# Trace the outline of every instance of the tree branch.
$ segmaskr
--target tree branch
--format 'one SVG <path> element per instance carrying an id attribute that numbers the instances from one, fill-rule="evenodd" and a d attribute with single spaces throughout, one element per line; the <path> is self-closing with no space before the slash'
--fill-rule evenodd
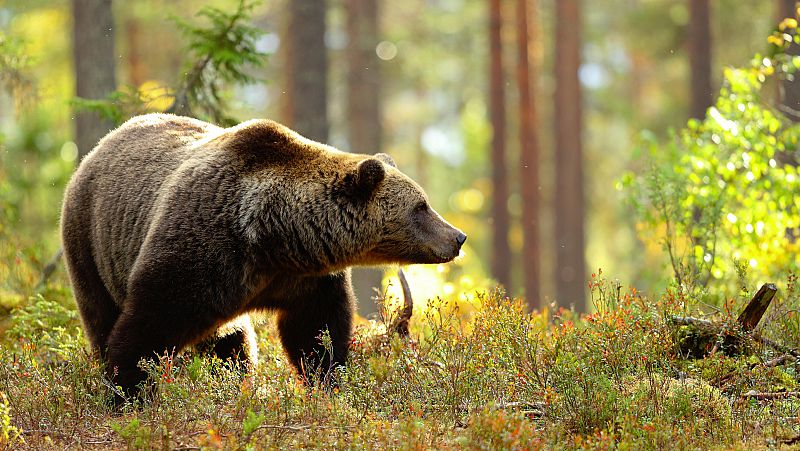
<path id="1" fill-rule="evenodd" d="M 394 319 L 387 329 L 387 336 L 395 333 L 404 338 L 409 336 L 409 324 L 413 311 L 413 300 L 408 282 L 402 269 L 398 269 L 398 275 L 403 293 L 404 303 L 404 307 L 399 313 L 398 317 Z"/>

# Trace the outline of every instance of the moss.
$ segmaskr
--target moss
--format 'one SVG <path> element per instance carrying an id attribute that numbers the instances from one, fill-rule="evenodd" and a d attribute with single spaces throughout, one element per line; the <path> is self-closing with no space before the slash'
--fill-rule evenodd
<path id="1" fill-rule="evenodd" d="M 685 378 L 681 380 L 670 378 L 657 374 L 642 378 L 629 378 L 622 392 L 630 396 L 629 412 L 639 416 L 654 418 L 658 416 L 666 416 L 674 422 L 695 421 L 703 424 L 707 427 L 718 427 L 732 424 L 732 412 L 730 402 L 719 390 L 701 379 Z"/>

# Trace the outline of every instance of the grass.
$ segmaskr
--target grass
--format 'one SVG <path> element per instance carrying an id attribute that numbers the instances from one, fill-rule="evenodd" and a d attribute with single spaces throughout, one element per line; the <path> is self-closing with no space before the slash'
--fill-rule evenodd
<path id="1" fill-rule="evenodd" d="M 766 448 L 794 442 L 800 434 L 798 399 L 760 400 L 742 396 L 749 392 L 797 391 L 799 364 L 764 365 L 777 354 L 755 342 L 749 344 L 750 354 L 736 357 L 716 353 L 703 359 L 685 360 L 677 350 L 682 331 L 664 318 L 692 310 L 693 301 L 672 290 L 653 300 L 595 276 L 590 285 L 595 314 L 579 316 L 568 310 L 527 313 L 522 300 L 509 299 L 500 292 L 478 294 L 473 304 L 437 299 L 411 319 L 411 341 L 386 336 L 384 323 L 361 321 L 351 346 L 351 356 L 339 387 L 331 391 L 303 386 L 283 356 L 273 324 L 268 320 L 260 329 L 261 362 L 257 370 L 247 375 L 221 361 L 189 352 L 145 364 L 157 388 L 144 403 L 113 410 L 109 390 L 102 381 L 100 364 L 89 355 L 70 294 L 60 273 L 47 289 L 10 312 L 0 348 L 0 448 L 193 449 L 352 448 L 430 449 L 434 448 L 509 449 L 561 448 L 634 449 L 693 448 Z M 798 298 L 787 291 L 765 329 L 789 345 L 799 342 L 795 316 L 790 313 Z M 19 292 L 6 298 L 19 304 Z"/>

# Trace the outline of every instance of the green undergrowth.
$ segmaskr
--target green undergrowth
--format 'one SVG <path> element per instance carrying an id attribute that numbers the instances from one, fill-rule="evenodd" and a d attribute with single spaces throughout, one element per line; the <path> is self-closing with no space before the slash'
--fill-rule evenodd
<path id="1" fill-rule="evenodd" d="M 648 299 L 632 290 L 624 293 L 617 283 L 595 277 L 590 285 L 596 313 L 580 316 L 568 310 L 527 313 L 523 301 L 509 299 L 498 292 L 478 294 L 473 305 L 438 299 L 414 311 L 410 340 L 386 336 L 384 323 L 361 321 L 353 341 L 347 368 L 338 375 L 340 384 L 334 389 L 307 388 L 295 376 L 282 353 L 274 326 L 269 320 L 260 328 L 260 366 L 248 375 L 218 359 L 187 352 L 181 355 L 162 355 L 158 362 L 144 363 L 156 387 L 145 400 L 114 410 L 100 364 L 88 353 L 78 318 L 66 290 L 51 289 L 12 312 L 0 349 L 0 448 L 191 449 L 381 448 L 402 449 L 457 448 L 493 449 L 580 448 L 662 449 L 667 448 L 764 448 L 792 442 L 800 433 L 797 399 L 756 400 L 747 394 L 798 391 L 798 366 L 791 362 L 775 366 L 764 364 L 778 355 L 751 339 L 745 355 L 731 357 L 717 351 L 702 359 L 683 359 L 677 351 L 681 332 L 667 318 L 697 311 L 691 300 L 671 290 L 658 299 Z M 761 333 L 779 335 L 782 343 L 791 347 L 799 341 L 792 315 L 772 316 Z M 776 311 L 790 312 L 797 298 L 789 292 L 776 297 Z M 725 321 L 723 310 L 716 317 Z"/>

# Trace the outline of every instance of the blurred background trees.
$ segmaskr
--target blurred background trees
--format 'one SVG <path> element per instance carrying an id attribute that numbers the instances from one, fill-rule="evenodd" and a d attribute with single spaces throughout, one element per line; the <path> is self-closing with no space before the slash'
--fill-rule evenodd
<path id="1" fill-rule="evenodd" d="M 585 253 L 585 212 L 584 163 L 582 142 L 583 122 L 582 87 L 578 76 L 581 66 L 582 6 L 580 0 L 562 0 L 556 2 L 555 25 L 555 89 L 554 93 L 555 165 L 555 192 L 554 196 L 556 261 L 555 273 L 556 297 L 563 305 L 574 305 L 577 311 L 586 311 L 585 288 L 586 272 Z"/>
<path id="2" fill-rule="evenodd" d="M 381 100 L 381 69 L 378 48 L 380 32 L 379 25 L 379 0 L 346 0 L 345 5 L 347 13 L 346 21 L 347 45 L 346 52 L 347 66 L 347 125 L 349 146 L 346 150 L 357 153 L 374 154 L 381 151 L 383 127 Z M 377 295 L 373 288 L 381 288 L 383 272 L 377 268 L 358 268 L 353 271 L 353 282 L 361 313 L 371 313 L 376 311 L 376 305 L 371 299 Z"/>
<path id="3" fill-rule="evenodd" d="M 712 45 L 710 11 L 710 0 L 693 0 L 688 2 L 689 6 L 689 21 L 687 33 L 687 50 L 691 75 L 690 82 L 691 94 L 690 117 L 701 119 L 705 117 L 706 109 L 713 103 L 716 93 L 712 88 L 712 58 L 711 51 Z"/>
<path id="4" fill-rule="evenodd" d="M 73 22 L 72 45 L 75 87 L 75 96 L 86 99 L 102 99 L 116 90 L 116 73 L 115 38 L 116 28 L 113 17 L 111 0 L 71 0 Z M 85 156 L 104 135 L 115 127 L 110 119 L 101 117 L 99 113 L 90 111 L 77 111 L 75 118 L 74 142 L 77 146 L 79 159 Z"/>
<path id="5" fill-rule="evenodd" d="M 356 153 L 386 152 L 429 192 L 434 207 L 469 235 L 464 257 L 455 264 L 407 269 L 417 300 L 440 295 L 465 299 L 499 281 L 512 295 L 526 296 L 531 307 L 561 305 L 587 311 L 586 278 L 599 268 L 646 291 L 667 284 L 675 267 L 663 251 L 666 217 L 644 216 L 653 198 L 642 189 L 636 209 L 624 201 L 629 186 L 655 162 L 650 153 L 675 159 L 660 164 L 675 169 L 690 161 L 716 166 L 715 149 L 741 156 L 741 135 L 715 129 L 717 120 L 705 114 L 712 104 L 723 118 L 746 126 L 736 103 L 719 104 L 717 86 L 744 99 L 744 112 L 760 102 L 769 106 L 758 114 L 769 133 L 750 138 L 778 149 L 769 184 L 790 193 L 793 173 L 783 165 L 797 163 L 796 133 L 783 122 L 800 117 L 793 58 L 799 46 L 787 43 L 785 59 L 762 81 L 722 74 L 724 66 L 751 68 L 752 55 L 774 52 L 767 38 L 776 29 L 781 40 L 789 24 L 777 31 L 780 18 L 796 15 L 793 0 L 593 0 L 492 0 L 485 2 L 462 0 L 314 0 L 247 2 L 234 33 L 212 33 L 245 4 L 235 0 L 8 0 L 0 6 L 0 251 L 0 304 L 22 303 L 58 246 L 57 227 L 62 189 L 80 157 L 115 121 L 142 111 L 178 111 L 221 123 L 263 116 L 281 121 L 309 137 Z M 698 193 L 687 192 L 682 204 L 688 220 L 699 227 L 737 213 L 729 204 L 698 203 Z M 363 271 L 355 275 L 362 307 L 366 305 L 382 271 Z M 703 261 L 708 236 L 689 231 L 687 252 Z M 731 261 L 716 266 L 708 266 L 710 281 L 736 276 Z M 769 213 L 794 211 L 798 200 L 785 196 Z M 753 237 L 739 252 L 773 255 Z M 209 103 L 180 110 L 184 94 Z M 791 236 L 794 222 L 787 219 L 773 238 Z M 771 258 L 760 267 L 777 268 L 782 260 Z M 749 177 L 739 169 L 723 177 Z M 756 197 L 738 202 L 751 209 Z M 394 276 L 391 270 L 384 275 L 384 286 Z"/>

